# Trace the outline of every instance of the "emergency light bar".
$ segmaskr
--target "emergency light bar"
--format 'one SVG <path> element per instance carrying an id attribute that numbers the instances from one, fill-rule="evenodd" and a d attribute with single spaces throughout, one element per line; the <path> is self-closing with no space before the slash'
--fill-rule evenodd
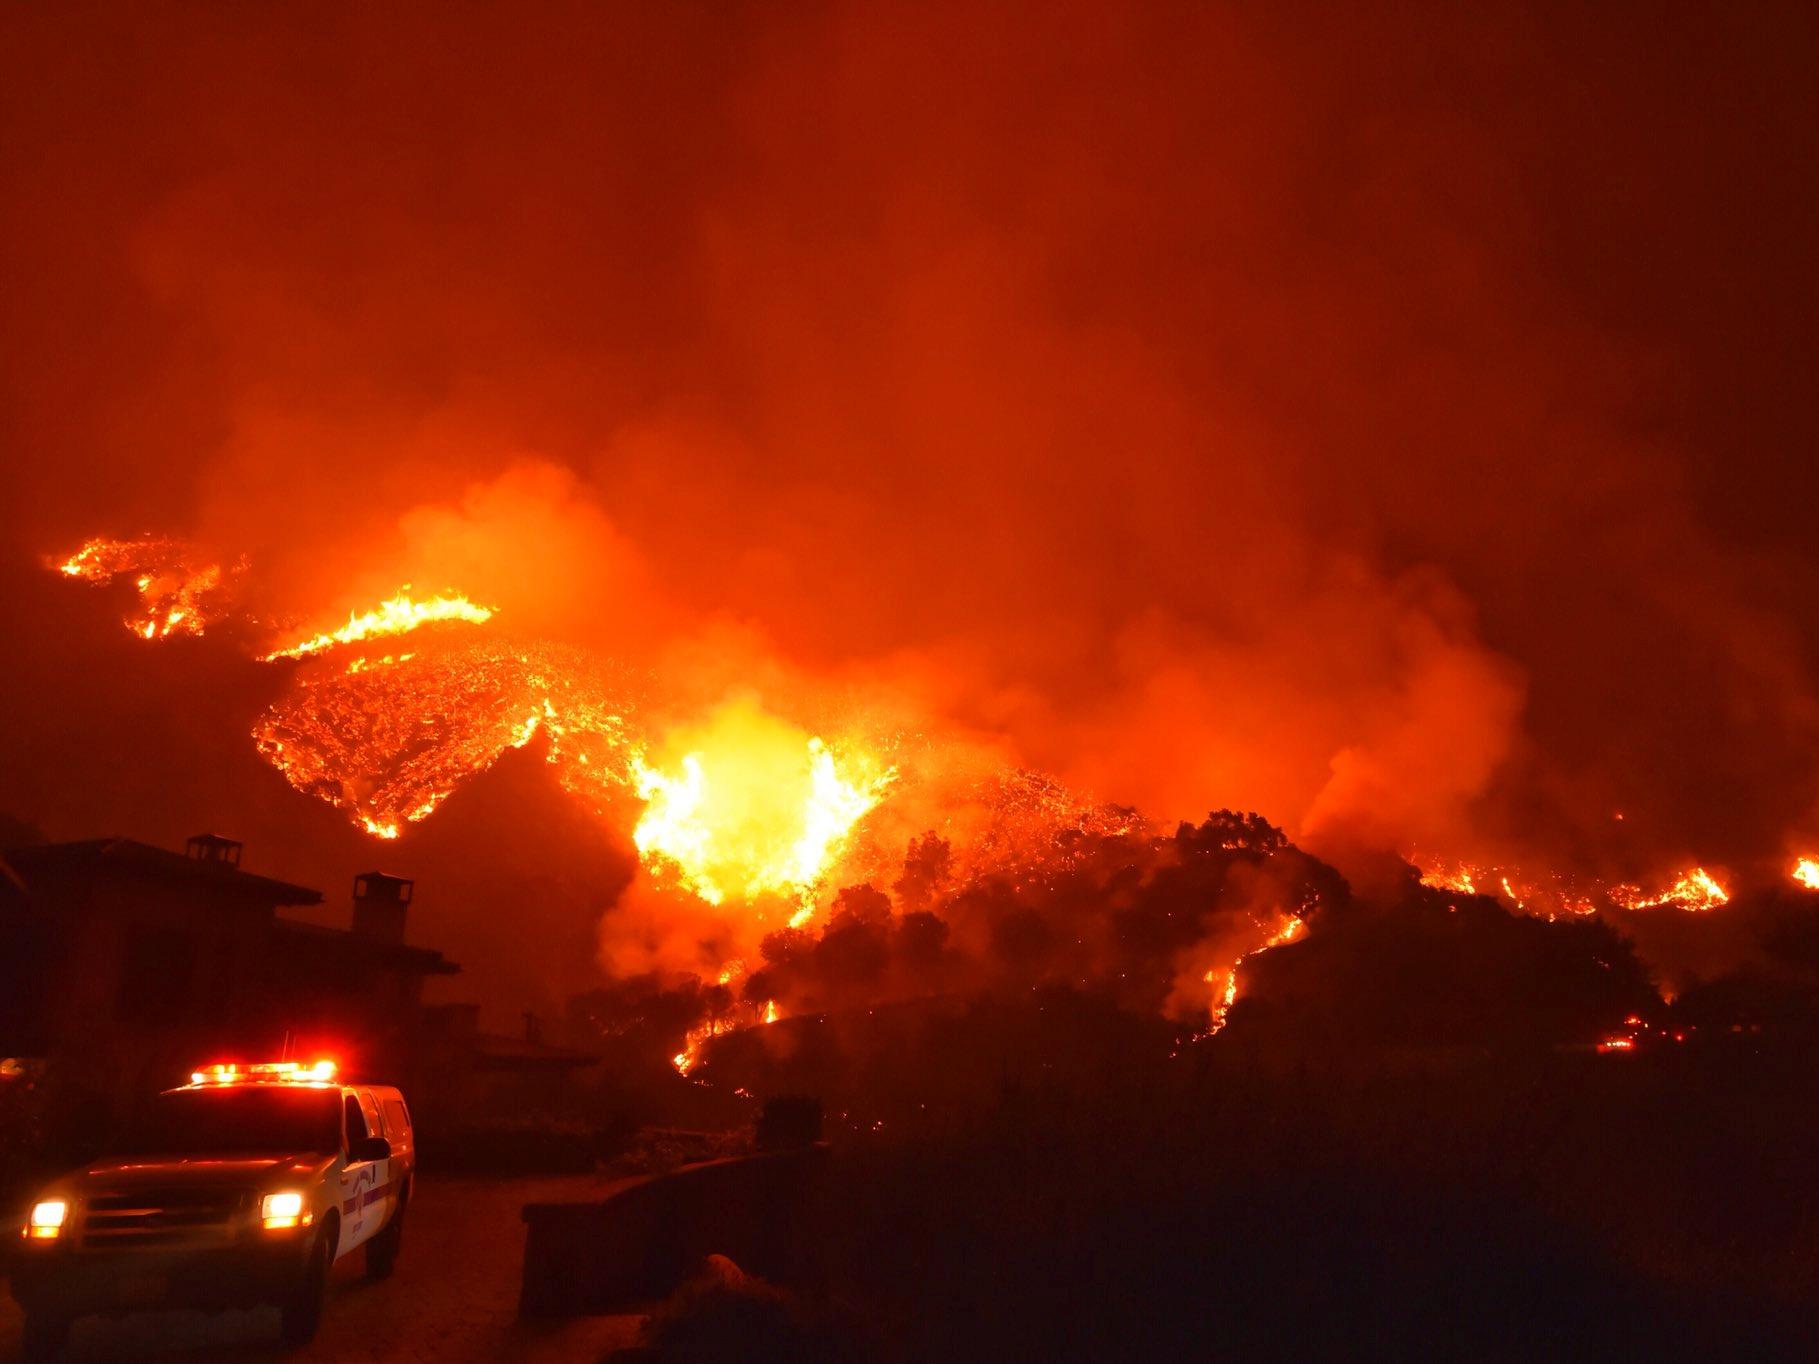
<path id="1" fill-rule="evenodd" d="M 245 1064 L 229 1063 L 210 1065 L 192 1072 L 190 1078 L 192 1085 L 261 1083 L 325 1084 L 333 1082 L 337 1074 L 336 1062 L 321 1060 L 311 1064 L 287 1061 Z"/>

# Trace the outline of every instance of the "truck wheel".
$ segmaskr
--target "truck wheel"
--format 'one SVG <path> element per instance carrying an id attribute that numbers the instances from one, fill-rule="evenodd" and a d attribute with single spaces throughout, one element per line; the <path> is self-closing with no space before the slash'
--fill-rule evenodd
<path id="1" fill-rule="evenodd" d="M 309 1257 L 291 1294 L 281 1306 L 281 1338 L 286 1345 L 301 1346 L 310 1343 L 317 1334 L 323 1313 L 330 1267 L 332 1263 L 334 1226 L 324 1227 L 312 1246 Z"/>
<path id="2" fill-rule="evenodd" d="M 376 1282 L 390 1277 L 394 1271 L 402 1243 L 405 1210 L 402 1201 L 387 1226 L 367 1243 L 365 1254 L 365 1276 L 368 1281 Z"/>
<path id="3" fill-rule="evenodd" d="M 34 1310 L 25 1315 L 22 1334 L 22 1358 L 27 1361 L 47 1361 L 59 1359 L 63 1356 L 73 1322 L 72 1318 L 64 1314 L 43 1310 Z"/>

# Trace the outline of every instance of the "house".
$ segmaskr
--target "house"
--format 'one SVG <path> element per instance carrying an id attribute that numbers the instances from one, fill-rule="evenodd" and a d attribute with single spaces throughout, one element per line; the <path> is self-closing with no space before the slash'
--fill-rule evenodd
<path id="1" fill-rule="evenodd" d="M 438 952 L 403 942 L 412 882 L 373 871 L 355 878 L 351 927 L 338 930 L 285 918 L 279 911 L 322 903 L 321 891 L 244 871 L 240 842 L 202 833 L 180 853 L 120 837 L 35 845 L 0 854 L 0 1057 L 29 1058 L 73 1076 L 112 1111 L 184 1078 L 196 1062 L 211 1059 L 330 1054 L 359 1070 L 403 1078 L 412 1067 L 421 1023 L 423 982 L 459 970 Z"/>

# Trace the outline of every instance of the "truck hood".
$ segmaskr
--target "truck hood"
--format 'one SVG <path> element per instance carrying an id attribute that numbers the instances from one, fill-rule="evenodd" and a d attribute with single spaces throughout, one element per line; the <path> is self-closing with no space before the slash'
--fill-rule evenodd
<path id="1" fill-rule="evenodd" d="M 99 1160 L 76 1174 L 71 1181 L 83 1191 L 128 1190 L 139 1187 L 246 1187 L 306 1177 L 321 1167 L 329 1158 L 318 1153 L 292 1152 L 258 1156 L 200 1154 L 182 1157 L 121 1157 Z"/>

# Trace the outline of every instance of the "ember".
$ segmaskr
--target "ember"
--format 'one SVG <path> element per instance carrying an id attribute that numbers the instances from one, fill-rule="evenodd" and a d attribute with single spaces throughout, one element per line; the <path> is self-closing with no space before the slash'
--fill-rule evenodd
<path id="1" fill-rule="evenodd" d="M 397 838 L 408 825 L 429 817 L 458 786 L 541 733 L 548 737 L 548 755 L 565 787 L 598 801 L 606 788 L 624 789 L 630 784 L 630 695 L 583 654 L 546 645 L 534 648 L 484 641 L 460 641 L 367 662 L 366 666 L 303 673 L 255 725 L 253 737 L 258 749 L 296 789 L 337 806 L 375 837 Z"/>
<path id="2" fill-rule="evenodd" d="M 215 604 L 225 587 L 222 566 L 206 560 L 192 545 L 169 537 L 148 536 L 135 540 L 92 539 L 55 566 L 60 573 L 96 585 L 131 576 L 141 608 L 127 617 L 123 623 L 133 633 L 149 641 L 176 635 L 202 635 L 210 622 Z"/>
<path id="3" fill-rule="evenodd" d="M 1634 884 L 1608 884 L 1551 873 L 1536 875 L 1517 869 L 1475 865 L 1411 854 L 1419 861 L 1423 885 L 1461 893 L 1490 895 L 1517 910 L 1552 919 L 1568 915 L 1581 916 L 1597 913 L 1600 903 L 1625 910 L 1636 911 L 1673 907 L 1694 913 L 1719 908 L 1730 902 L 1729 892 L 1707 870 L 1698 866 L 1677 875 L 1665 889 L 1651 894 Z"/>

